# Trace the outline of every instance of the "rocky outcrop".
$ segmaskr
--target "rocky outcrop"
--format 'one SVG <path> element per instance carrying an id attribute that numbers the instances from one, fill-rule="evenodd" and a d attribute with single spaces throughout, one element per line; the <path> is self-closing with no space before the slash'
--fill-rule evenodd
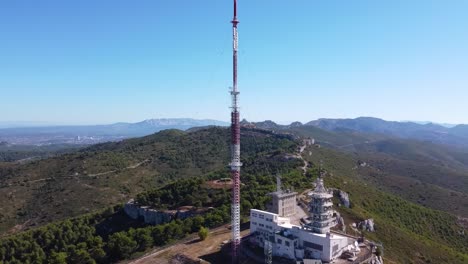
<path id="1" fill-rule="evenodd" d="M 365 167 L 369 165 L 365 162 L 364 161 L 358 160 L 357 163 L 357 165 L 361 167 Z"/>
<path id="2" fill-rule="evenodd" d="M 125 213 L 131 218 L 136 220 L 139 219 L 143 221 L 147 224 L 157 225 L 158 224 L 166 223 L 175 218 L 175 214 L 167 212 L 159 211 L 155 209 L 152 209 L 146 206 L 140 206 L 136 204 L 133 200 L 131 200 L 125 204 L 124 209 Z"/>
<path id="3" fill-rule="evenodd" d="M 373 219 L 366 219 L 358 224 L 358 227 L 359 229 L 371 232 L 373 232 L 375 231 L 375 227 Z"/>
<path id="4" fill-rule="evenodd" d="M 195 215 L 200 214 L 208 210 L 209 209 L 197 209 L 191 206 L 182 207 L 177 210 L 166 210 L 162 211 L 151 208 L 147 206 L 140 206 L 133 201 L 135 200 L 131 200 L 125 204 L 124 208 L 124 212 L 131 218 L 136 220 L 139 219 L 147 224 L 156 225 L 165 223 L 169 222 L 174 219 L 184 219 Z"/>
<path id="5" fill-rule="evenodd" d="M 346 225 L 345 225 L 343 217 L 341 217 L 341 216 L 337 211 L 336 214 L 336 218 L 338 226 L 342 232 L 346 232 Z"/>
<path id="6" fill-rule="evenodd" d="M 350 203 L 349 194 L 343 191 L 339 190 L 339 196 L 341 203 L 342 201 L 343 206 L 347 207 L 345 208 L 350 208 Z"/>
<path id="7" fill-rule="evenodd" d="M 384 262 L 383 263 L 383 258 L 380 256 L 374 256 L 370 262 L 368 263 L 373 264 L 383 264 Z"/>
<path id="8" fill-rule="evenodd" d="M 329 190 L 333 191 L 334 196 L 339 198 L 341 203 L 340 205 L 347 207 L 345 208 L 350 208 L 350 201 L 349 194 L 339 189 L 333 188 L 329 188 Z M 332 176 L 332 174 L 329 175 Z"/>

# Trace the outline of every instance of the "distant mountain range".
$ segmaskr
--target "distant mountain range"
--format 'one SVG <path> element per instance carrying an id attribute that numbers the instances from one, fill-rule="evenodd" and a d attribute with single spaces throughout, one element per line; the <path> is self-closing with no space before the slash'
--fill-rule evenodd
<path id="1" fill-rule="evenodd" d="M 443 123 L 437 123 L 429 121 L 418 121 L 408 120 L 404 120 L 399 122 L 403 122 L 408 123 L 406 122 L 421 124 L 421 125 L 430 124 L 434 124 L 443 126 L 449 128 L 450 128 L 454 127 L 460 124 Z"/>
<path id="2" fill-rule="evenodd" d="M 229 124 L 221 121 L 206 119 L 201 120 L 186 118 L 167 118 L 163 119 L 150 119 L 135 123 L 118 123 L 106 125 L 63 126 L 22 127 L 0 129 L 0 142 L 3 141 L 13 144 L 34 145 L 63 144 L 92 144 L 109 141 L 114 141 L 132 137 L 138 137 L 152 134 L 165 129 L 175 129 L 186 130 L 190 128 L 204 126 L 226 126 Z"/>
<path id="3" fill-rule="evenodd" d="M 381 134 L 397 137 L 415 139 L 425 141 L 429 141 L 434 143 L 468 147 L 468 125 L 457 125 L 453 127 L 448 127 L 432 123 L 422 124 L 411 122 L 402 122 L 386 121 L 381 119 L 369 117 L 361 117 L 354 119 L 321 119 L 309 122 L 304 125 L 309 126 L 315 126 L 329 131 L 350 130 L 362 132 L 366 133 Z"/>
<path id="4" fill-rule="evenodd" d="M 12 144 L 35 145 L 66 144 L 92 144 L 110 141 L 117 141 L 125 138 L 145 136 L 166 129 L 175 129 L 186 130 L 197 127 L 216 126 L 229 126 L 228 122 L 206 119 L 201 120 L 186 118 L 169 118 L 165 119 L 150 119 L 135 123 L 118 123 L 106 125 L 72 126 L 49 126 L 8 128 L 0 129 L 0 140 Z M 451 127 L 439 124 L 420 122 L 404 122 L 388 121 L 371 117 L 360 117 L 353 119 L 320 119 L 308 122 L 304 124 L 300 122 L 294 122 L 288 125 L 281 125 L 269 120 L 253 123 L 243 120 L 242 125 L 271 130 L 283 130 L 287 129 L 313 126 L 328 131 L 347 131 L 389 136 L 408 139 L 414 139 L 422 141 L 429 141 L 435 143 L 468 148 L 468 125 L 456 125 Z"/>
<path id="5" fill-rule="evenodd" d="M 386 121 L 381 119 L 370 117 L 361 117 L 353 119 L 319 119 L 303 124 L 299 122 L 294 122 L 289 125 L 281 125 L 269 120 L 261 122 L 251 123 L 245 120 L 241 121 L 245 125 L 249 125 L 264 129 L 275 130 L 281 130 L 304 126 L 311 126 L 320 128 L 329 131 L 353 131 L 371 134 L 378 134 L 400 138 L 413 139 L 424 141 L 429 141 L 438 144 L 442 144 L 463 147 L 468 147 L 468 125 L 456 125 L 452 127 L 431 123 L 425 123 Z"/>

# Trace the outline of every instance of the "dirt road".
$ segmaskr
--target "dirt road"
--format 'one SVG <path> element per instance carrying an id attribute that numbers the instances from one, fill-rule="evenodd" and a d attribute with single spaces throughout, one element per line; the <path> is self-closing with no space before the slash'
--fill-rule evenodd
<path id="1" fill-rule="evenodd" d="M 231 232 L 227 225 L 210 230 L 210 233 L 206 240 L 202 241 L 199 240 L 198 236 L 192 235 L 188 238 L 176 244 L 163 249 L 159 248 L 136 260 L 129 262 L 129 264 L 151 264 L 155 263 L 162 264 L 169 264 L 176 263 L 174 259 L 176 255 L 181 254 L 193 260 L 199 260 L 203 256 L 211 254 L 219 251 L 221 246 L 224 241 L 228 241 L 231 237 Z M 249 232 L 249 230 L 243 230 L 240 235 L 245 237 Z"/>

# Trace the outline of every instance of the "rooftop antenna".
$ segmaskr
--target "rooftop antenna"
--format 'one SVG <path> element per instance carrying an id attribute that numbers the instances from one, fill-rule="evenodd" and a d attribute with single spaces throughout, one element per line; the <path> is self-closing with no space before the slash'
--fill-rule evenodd
<path id="1" fill-rule="evenodd" d="M 277 188 L 277 192 L 281 192 L 281 175 L 279 174 L 277 174 L 276 179 Z"/>
<path id="2" fill-rule="evenodd" d="M 240 117 L 238 103 L 238 97 L 239 93 L 237 85 L 237 63 L 238 37 L 237 26 L 239 22 L 237 19 L 237 0 L 234 0 L 234 16 L 231 22 L 233 26 L 233 85 L 231 91 L 232 106 L 231 107 L 231 159 L 230 166 L 231 176 L 233 184 L 232 193 L 231 218 L 232 240 L 232 263 L 235 264 L 239 263 L 240 247 L 240 169 L 242 165 L 240 161 L 240 125 L 239 121 Z"/>
<path id="3" fill-rule="evenodd" d="M 322 178 L 323 178 L 324 174 L 323 165 L 323 160 L 320 160 L 319 171 L 319 177 Z"/>

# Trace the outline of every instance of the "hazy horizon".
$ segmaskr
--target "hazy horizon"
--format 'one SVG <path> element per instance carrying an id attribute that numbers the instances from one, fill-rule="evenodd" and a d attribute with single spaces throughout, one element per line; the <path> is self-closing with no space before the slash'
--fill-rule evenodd
<path id="1" fill-rule="evenodd" d="M 221 120 L 209 118 L 202 118 L 180 117 L 159 117 L 157 118 L 145 118 L 147 119 L 133 121 L 123 120 L 115 122 L 91 123 L 92 122 L 84 123 L 56 123 L 48 121 L 0 121 L 0 129 L 9 128 L 36 127 L 42 127 L 65 126 L 84 126 L 105 125 L 109 125 L 117 123 L 135 123 L 142 122 L 146 120 L 157 119 L 183 119 L 206 120 L 211 120 L 229 123 L 231 120 Z M 349 118 L 329 117 L 321 117 L 316 119 L 312 119 L 303 121 L 299 120 L 290 121 L 286 120 L 276 120 L 272 119 L 256 120 L 251 120 L 244 118 L 240 119 L 245 119 L 250 122 L 260 122 L 269 120 L 281 125 L 288 125 L 294 122 L 300 122 L 304 124 L 308 122 L 313 121 L 319 119 L 354 119 L 362 117 L 370 117 L 372 116 L 360 116 L 358 117 Z M 431 121 L 409 120 L 389 120 L 378 117 L 372 117 L 392 122 L 410 122 L 420 124 L 426 124 L 431 123 L 440 125 L 446 127 L 452 127 L 458 125 L 464 125 L 464 123 L 452 123 L 442 122 L 442 123 Z"/>

